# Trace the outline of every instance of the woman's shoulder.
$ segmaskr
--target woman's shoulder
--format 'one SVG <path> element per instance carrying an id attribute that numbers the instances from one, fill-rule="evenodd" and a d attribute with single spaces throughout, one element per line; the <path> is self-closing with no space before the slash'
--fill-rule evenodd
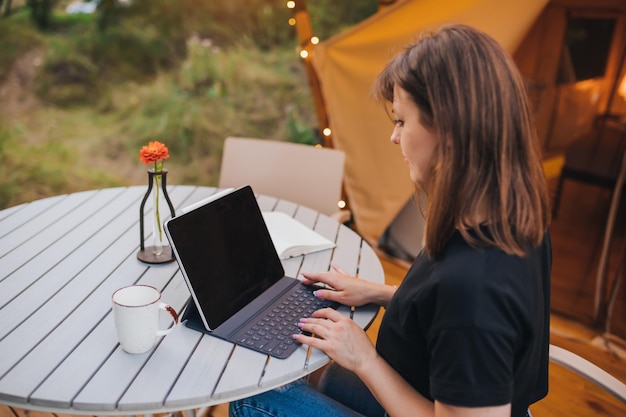
<path id="1" fill-rule="evenodd" d="M 512 281 L 516 286 L 523 282 L 529 271 L 529 266 L 533 261 L 534 251 L 530 251 L 528 256 L 520 256 L 508 254 L 499 248 L 487 246 L 479 246 L 468 243 L 459 233 L 455 233 L 444 251 L 435 261 L 432 278 L 436 280 L 439 285 L 452 287 L 455 291 L 464 290 L 481 291 L 479 290 L 493 291 L 500 287 L 506 289 L 510 287 Z"/>
<path id="2" fill-rule="evenodd" d="M 550 256 L 550 243 L 549 236 L 547 232 L 541 247 L 529 250 L 526 256 L 519 256 L 506 253 L 502 249 L 491 246 L 477 246 L 466 241 L 458 230 L 449 240 L 444 250 L 434 259 L 429 257 L 422 251 L 411 268 L 414 274 L 427 275 L 431 284 L 442 285 L 449 285 L 455 289 L 469 287 L 476 288 L 484 284 L 492 288 L 496 285 L 509 286 L 506 281 L 511 280 L 519 282 L 524 280 L 523 276 L 527 277 L 536 264 L 546 262 L 545 258 Z"/>

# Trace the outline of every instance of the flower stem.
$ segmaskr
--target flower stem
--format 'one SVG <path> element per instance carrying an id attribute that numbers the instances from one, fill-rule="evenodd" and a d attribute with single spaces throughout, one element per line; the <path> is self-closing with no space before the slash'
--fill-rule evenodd
<path id="1" fill-rule="evenodd" d="M 158 252 L 157 255 L 161 255 L 161 250 L 163 239 L 162 223 L 160 218 L 159 203 L 160 184 L 162 177 L 161 175 L 155 175 L 157 174 L 162 172 L 163 166 L 163 160 L 155 161 L 154 166 L 155 174 L 154 178 L 155 180 L 155 217 L 156 225 L 158 233 L 158 243 L 155 249 Z"/>

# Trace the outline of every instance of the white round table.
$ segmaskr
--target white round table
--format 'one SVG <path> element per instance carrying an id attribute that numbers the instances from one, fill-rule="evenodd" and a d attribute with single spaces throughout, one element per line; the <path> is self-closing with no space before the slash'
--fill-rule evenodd
<path id="1" fill-rule="evenodd" d="M 313 350 L 308 366 L 304 366 L 307 347 L 302 346 L 286 360 L 279 360 L 179 325 L 150 351 L 139 355 L 126 354 L 117 343 L 111 311 L 111 295 L 116 288 L 138 283 L 155 286 L 163 292 L 162 300 L 181 312 L 191 296 L 175 262 L 161 265 L 146 265 L 135 257 L 139 248 L 139 207 L 146 188 L 138 186 L 96 190 L 46 198 L 0 211 L 0 376 L 0 403 L 21 408 L 68 414 L 146 414 L 193 409 L 249 396 L 293 381 L 323 366 L 330 359 L 320 351 Z M 352 230 L 306 207 L 266 196 L 257 196 L 262 211 L 278 210 L 286 213 L 337 243 L 336 248 L 282 261 L 286 275 L 297 277 L 300 271 L 326 271 L 334 263 L 361 279 L 384 283 L 384 271 L 373 249 Z M 216 192 L 215 187 L 169 186 L 168 193 L 177 211 Z M 355 309 L 354 320 L 365 329 L 379 310 L 374 305 Z M 339 310 L 350 315 L 350 309 L 342 306 Z M 148 229 L 145 236 L 147 246 L 151 237 Z"/>

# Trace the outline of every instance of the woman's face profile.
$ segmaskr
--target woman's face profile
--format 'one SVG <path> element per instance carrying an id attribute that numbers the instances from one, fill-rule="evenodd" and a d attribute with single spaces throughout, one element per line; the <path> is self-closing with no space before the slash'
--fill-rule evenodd
<path id="1" fill-rule="evenodd" d="M 401 150 L 404 158 L 404 163 L 408 165 L 410 178 L 415 183 L 423 183 L 428 180 L 427 176 L 431 169 L 433 154 L 438 142 L 436 135 L 430 130 L 423 126 L 419 118 L 420 115 L 417 107 L 411 99 L 410 95 L 402 88 L 395 86 L 394 89 L 392 110 L 394 114 L 394 129 L 390 139 L 392 143 L 400 145 Z"/>

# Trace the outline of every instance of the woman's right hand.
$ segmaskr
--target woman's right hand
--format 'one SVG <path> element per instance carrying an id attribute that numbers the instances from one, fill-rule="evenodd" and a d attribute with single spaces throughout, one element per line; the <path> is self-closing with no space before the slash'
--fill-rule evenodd
<path id="1" fill-rule="evenodd" d="M 333 289 L 325 289 L 321 288 L 315 291 L 315 295 L 319 298 L 334 301 L 347 306 L 360 306 L 370 303 L 386 306 L 389 300 L 395 291 L 395 288 L 380 284 L 373 283 L 362 279 L 358 279 L 348 274 L 337 265 L 333 264 L 330 271 L 318 273 L 302 273 L 303 277 L 303 284 L 308 285 L 322 283 Z"/>

